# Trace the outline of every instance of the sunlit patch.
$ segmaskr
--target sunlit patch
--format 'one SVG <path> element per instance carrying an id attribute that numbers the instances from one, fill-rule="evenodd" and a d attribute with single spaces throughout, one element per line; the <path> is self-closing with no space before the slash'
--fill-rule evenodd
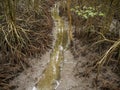
<path id="1" fill-rule="evenodd" d="M 53 66 L 53 71 L 55 75 L 56 73 L 56 68 L 54 64 Z"/>
<path id="2" fill-rule="evenodd" d="M 60 82 L 56 80 L 55 79 L 56 84 L 55 89 L 56 90 L 57 88 L 60 84 Z"/>
<path id="3" fill-rule="evenodd" d="M 39 90 L 34 86 L 32 90 Z"/>
<path id="4" fill-rule="evenodd" d="M 59 48 L 62 52 L 63 49 L 63 46 L 60 45 Z"/>
<path id="5" fill-rule="evenodd" d="M 56 57 L 56 63 L 58 61 L 59 57 L 59 52 L 58 50 Z"/>

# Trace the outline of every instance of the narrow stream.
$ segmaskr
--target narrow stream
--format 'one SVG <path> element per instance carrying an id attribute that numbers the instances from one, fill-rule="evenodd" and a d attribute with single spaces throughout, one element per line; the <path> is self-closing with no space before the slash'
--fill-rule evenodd
<path id="1" fill-rule="evenodd" d="M 63 19 L 63 18 L 59 16 L 59 8 L 60 2 L 57 2 L 51 10 L 51 12 L 54 22 L 54 26 L 55 24 L 53 32 L 55 40 L 53 49 L 50 56 L 50 60 L 47 67 L 43 73 L 43 75 L 39 82 L 38 82 L 36 86 L 37 90 L 53 90 L 57 89 L 58 85 L 59 87 L 60 81 L 60 74 L 62 66 L 63 60 L 64 62 L 64 52 L 67 48 L 69 44 L 68 31 L 68 25 L 66 21 L 64 20 Z"/>

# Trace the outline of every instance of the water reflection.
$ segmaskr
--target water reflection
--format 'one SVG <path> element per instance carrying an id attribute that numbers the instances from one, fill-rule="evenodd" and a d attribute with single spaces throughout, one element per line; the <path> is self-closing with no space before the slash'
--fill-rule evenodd
<path id="1" fill-rule="evenodd" d="M 49 62 L 47 67 L 43 73 L 42 77 L 38 83 L 37 82 L 36 87 L 33 88 L 33 90 L 53 90 L 57 88 L 59 86 L 60 82 L 60 72 L 62 65 L 62 63 L 64 59 L 64 52 L 68 46 L 69 42 L 68 35 L 68 30 L 67 26 L 69 26 L 65 23 L 67 22 L 63 20 L 59 15 L 59 7 L 60 3 L 59 2 L 55 4 L 55 6 L 51 9 L 51 13 L 54 21 L 55 26 L 54 29 L 54 39 L 55 37 L 54 47 L 51 53 L 50 58 L 50 62 Z"/>

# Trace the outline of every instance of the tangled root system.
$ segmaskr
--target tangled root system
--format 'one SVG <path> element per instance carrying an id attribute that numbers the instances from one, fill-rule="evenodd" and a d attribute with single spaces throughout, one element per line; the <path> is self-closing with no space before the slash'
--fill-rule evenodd
<path id="1" fill-rule="evenodd" d="M 0 23 L 0 67 L 0 90 L 12 90 L 16 87 L 14 86 L 10 86 L 9 84 L 11 80 L 19 74 L 19 72 L 24 71 L 22 70 L 26 68 L 29 66 L 28 62 L 28 58 L 33 57 L 39 57 L 42 55 L 51 48 L 52 44 L 53 37 L 52 34 L 52 29 L 53 23 L 50 12 L 49 11 L 50 7 L 53 5 L 54 1 L 50 0 L 52 1 L 41 1 L 40 7 L 41 7 L 40 11 L 34 11 L 33 9 L 27 10 L 27 7 L 24 7 L 24 3 L 22 1 L 22 3 L 20 2 L 17 7 L 16 12 L 16 21 L 9 20 L 9 22 L 5 20 L 5 18 L 4 16 Z M 3 13 L 1 13 L 0 12 L 1 16 L 3 16 Z M 20 4 L 20 7 L 19 5 Z"/>

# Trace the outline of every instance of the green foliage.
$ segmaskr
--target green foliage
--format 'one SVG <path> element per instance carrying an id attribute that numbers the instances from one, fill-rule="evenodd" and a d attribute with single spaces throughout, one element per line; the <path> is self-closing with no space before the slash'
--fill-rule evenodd
<path id="1" fill-rule="evenodd" d="M 104 13 L 100 11 L 99 11 L 93 7 L 90 7 L 84 6 L 81 10 L 80 6 L 76 6 L 73 8 L 71 8 L 71 11 L 75 12 L 77 15 L 82 17 L 83 18 L 88 19 L 90 17 L 100 16 L 103 17 L 105 16 L 105 13 Z"/>

